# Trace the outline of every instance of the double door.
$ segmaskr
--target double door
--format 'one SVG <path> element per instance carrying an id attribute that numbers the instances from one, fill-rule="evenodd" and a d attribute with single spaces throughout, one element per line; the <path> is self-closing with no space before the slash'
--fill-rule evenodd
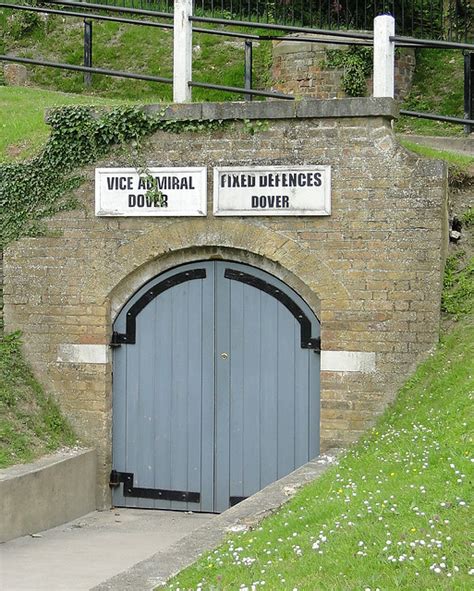
<path id="1" fill-rule="evenodd" d="M 319 453 L 319 323 L 309 307 L 293 290 L 276 278 L 254 267 L 223 261 L 206 261 L 179 267 L 160 275 L 142 287 L 120 312 L 114 324 L 113 417 L 113 503 L 117 506 L 217 512 L 222 511 L 290 472 Z"/>

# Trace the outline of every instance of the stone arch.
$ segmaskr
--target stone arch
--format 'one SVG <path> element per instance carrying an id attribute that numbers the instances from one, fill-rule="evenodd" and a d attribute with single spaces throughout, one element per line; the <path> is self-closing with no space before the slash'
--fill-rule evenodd
<path id="1" fill-rule="evenodd" d="M 265 270 L 285 282 L 304 298 L 319 318 L 323 300 L 346 299 L 350 297 L 348 290 L 335 276 L 329 265 L 316 253 L 306 251 L 293 240 L 269 229 L 254 224 L 230 220 L 215 220 L 210 228 L 194 221 L 178 222 L 167 227 L 151 231 L 124 245 L 117 250 L 114 265 L 101 271 L 105 277 L 103 299 L 109 302 L 113 319 L 129 298 L 148 280 L 164 271 L 181 264 L 204 259 L 224 259 L 247 263 Z"/>

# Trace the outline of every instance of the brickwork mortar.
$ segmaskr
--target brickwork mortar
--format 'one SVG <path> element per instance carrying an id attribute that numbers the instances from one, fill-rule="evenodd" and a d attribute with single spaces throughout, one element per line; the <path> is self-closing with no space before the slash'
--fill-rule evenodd
<path id="1" fill-rule="evenodd" d="M 6 330 L 22 329 L 25 352 L 39 379 L 53 392 L 83 438 L 98 448 L 99 480 L 99 505 L 107 506 L 110 500 L 106 483 L 111 464 L 112 364 L 58 363 L 58 347 L 63 344 L 106 345 L 110 342 L 112 321 L 122 306 L 145 281 L 161 272 L 185 262 L 216 258 L 233 260 L 256 265 L 282 279 L 303 296 L 321 321 L 323 350 L 352 351 L 375 353 L 375 372 L 321 372 L 321 448 L 345 446 L 373 423 L 417 363 L 426 356 L 438 340 L 439 304 L 446 232 L 446 171 L 443 164 L 419 158 L 398 146 L 391 129 L 393 105 L 368 102 L 363 113 L 349 101 L 343 115 L 331 117 L 323 100 L 293 105 L 277 116 L 268 116 L 265 129 L 251 136 L 245 123 L 237 120 L 225 129 L 207 133 L 156 134 L 147 141 L 143 157 L 149 166 L 208 166 L 208 212 L 212 212 L 212 167 L 235 165 L 331 164 L 332 170 L 332 215 L 327 217 L 292 217 L 218 218 L 209 213 L 206 218 L 96 218 L 94 212 L 94 167 L 85 169 L 85 183 L 75 192 L 82 208 L 57 215 L 48 222 L 51 236 L 22 239 L 8 248 L 4 256 Z M 131 166 L 123 150 L 100 162 L 96 166 Z M 235 117 L 231 106 L 216 106 L 214 110 Z M 180 106 L 171 108 L 167 116 L 180 118 Z M 187 105 L 188 113 L 202 112 L 202 105 Z"/>

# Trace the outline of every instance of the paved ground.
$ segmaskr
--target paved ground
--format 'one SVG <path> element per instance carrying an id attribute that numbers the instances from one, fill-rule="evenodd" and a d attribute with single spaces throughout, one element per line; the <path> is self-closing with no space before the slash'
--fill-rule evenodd
<path id="1" fill-rule="evenodd" d="M 219 515 L 199 514 L 165 511 L 119 509 L 103 512 L 95 512 L 67 524 L 42 532 L 41 537 L 27 536 L 0 545 L 0 591 L 150 591 L 196 560 L 200 554 L 217 546 L 229 532 L 255 527 L 262 518 L 272 513 L 296 493 L 300 487 L 319 477 L 336 461 L 338 450 L 329 450 L 327 454 L 319 457 Z"/>
<path id="2" fill-rule="evenodd" d="M 211 521 L 214 515 L 164 511 L 148 511 L 137 509 L 117 509 L 109 511 L 93 513 L 64 525 L 43 532 L 36 537 L 25 536 L 0 545 L 0 590 L 5 591 L 85 591 L 159 552 L 165 550 L 194 530 Z"/>

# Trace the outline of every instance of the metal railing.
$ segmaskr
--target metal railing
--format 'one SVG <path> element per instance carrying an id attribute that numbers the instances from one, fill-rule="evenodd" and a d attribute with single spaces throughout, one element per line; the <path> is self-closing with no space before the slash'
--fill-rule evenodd
<path id="1" fill-rule="evenodd" d="M 397 31 L 400 35 L 437 40 L 468 41 L 473 38 L 474 6 L 470 0 L 194 0 L 194 15 L 204 15 L 231 20 L 252 21 L 262 23 L 298 26 L 313 28 L 357 30 L 371 30 L 374 18 L 380 14 L 390 14 L 395 17 Z M 170 0 L 90 0 L 106 5 L 126 5 L 133 8 L 172 12 L 174 2 Z"/>
<path id="2" fill-rule="evenodd" d="M 148 8 L 124 6 L 105 6 L 96 2 L 50 0 L 46 6 L 35 7 L 0 3 L 0 8 L 5 7 L 14 10 L 26 10 L 72 17 L 84 18 L 84 65 L 74 65 L 9 55 L 0 56 L 0 60 L 84 72 L 86 84 L 93 74 L 105 75 L 170 84 L 176 83 L 176 71 L 174 79 L 96 67 L 92 67 L 92 20 L 114 21 L 134 25 L 171 29 L 175 27 L 170 21 L 174 14 L 149 9 L 150 1 L 141 0 L 129 3 L 149 6 Z M 304 33 L 304 41 L 317 42 L 323 40 L 330 43 L 356 43 L 366 45 L 374 45 L 374 33 L 336 31 L 298 26 L 248 21 L 240 21 L 217 17 L 194 15 L 189 16 L 189 29 L 197 32 L 238 37 L 245 41 L 245 82 L 243 87 L 227 86 L 192 80 L 190 75 L 184 81 L 184 87 L 188 87 L 187 94 L 192 87 L 213 89 L 242 94 L 248 101 L 257 96 L 293 100 L 294 96 L 266 90 L 256 90 L 252 88 L 252 41 L 267 41 L 277 38 L 299 42 L 294 33 Z M 465 51 L 465 118 L 461 118 L 402 110 L 401 114 L 411 116 L 465 125 L 466 132 L 472 131 L 474 127 L 473 68 L 474 56 L 474 45 L 465 43 L 427 40 L 392 34 L 387 37 L 387 44 L 412 47 L 439 47 L 445 49 L 460 49 Z M 206 25 L 219 25 L 218 29 L 196 27 L 193 23 L 202 23 Z M 235 31 L 235 27 L 245 27 L 245 31 Z M 49 7 L 52 5 L 63 6 L 60 10 Z M 233 26 L 233 30 L 226 30 L 225 25 Z M 251 34 L 249 29 L 261 29 Z M 143 21 L 142 16 L 153 17 Z M 377 96 L 394 96 L 390 93 Z M 323 39 L 329 34 L 332 39 Z M 290 33 L 290 38 L 283 34 Z M 391 88 L 389 83 L 385 88 Z M 262 29 L 268 33 L 262 33 Z"/>

